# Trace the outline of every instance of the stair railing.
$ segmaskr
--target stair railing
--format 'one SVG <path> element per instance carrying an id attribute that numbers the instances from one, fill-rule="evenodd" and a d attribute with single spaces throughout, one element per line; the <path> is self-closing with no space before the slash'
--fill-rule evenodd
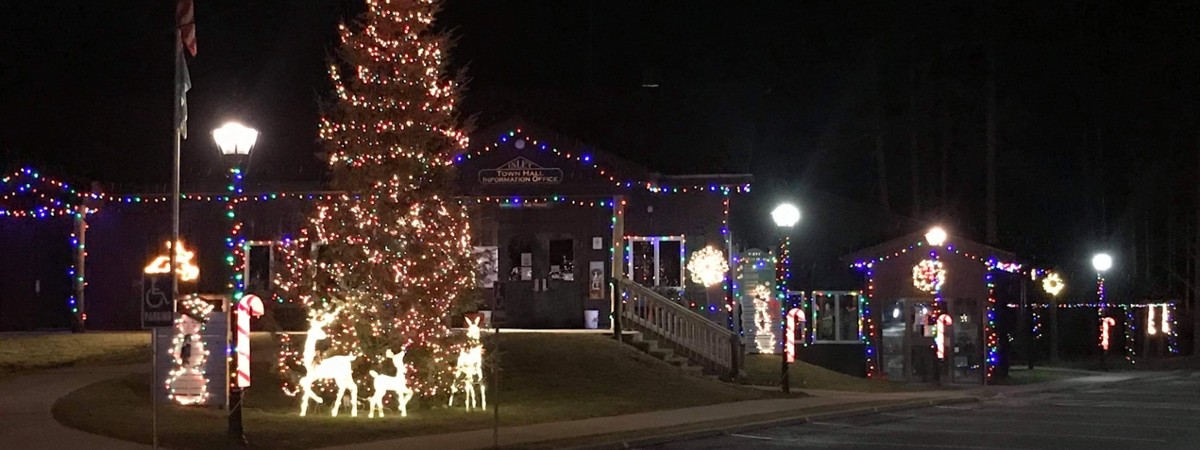
<path id="1" fill-rule="evenodd" d="M 617 283 L 622 304 L 620 309 L 623 326 L 627 329 L 634 329 L 648 335 L 687 359 L 692 363 L 702 366 L 707 371 L 729 379 L 736 378 L 740 343 L 735 333 L 646 287 L 627 279 L 618 279 Z"/>

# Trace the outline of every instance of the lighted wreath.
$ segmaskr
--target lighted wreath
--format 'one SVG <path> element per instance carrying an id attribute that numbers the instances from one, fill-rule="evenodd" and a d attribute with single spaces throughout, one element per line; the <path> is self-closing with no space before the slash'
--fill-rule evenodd
<path id="1" fill-rule="evenodd" d="M 691 280 L 696 283 L 706 286 L 713 286 L 724 281 L 724 278 L 728 270 L 728 265 L 722 252 L 711 246 L 706 247 L 693 253 L 687 264 L 687 269 L 691 275 Z"/>
<path id="2" fill-rule="evenodd" d="M 1043 290 L 1053 296 L 1057 296 L 1065 287 L 1065 283 L 1057 273 L 1051 272 L 1043 279 L 1042 284 Z"/>
<path id="3" fill-rule="evenodd" d="M 922 291 L 932 293 L 939 291 L 944 283 L 947 275 L 942 262 L 937 260 L 923 260 L 913 267 L 913 283 L 916 288 Z"/>

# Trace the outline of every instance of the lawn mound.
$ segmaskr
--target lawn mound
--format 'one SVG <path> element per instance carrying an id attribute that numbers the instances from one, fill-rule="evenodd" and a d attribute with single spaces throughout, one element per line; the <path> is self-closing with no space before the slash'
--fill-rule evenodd
<path id="1" fill-rule="evenodd" d="M 73 333 L 37 333 L 9 335 L 0 340 L 0 375 L 20 373 L 61 367 L 111 365 L 149 362 L 150 350 L 149 332 L 95 332 L 74 334 Z"/>
<path id="2" fill-rule="evenodd" d="M 673 367 L 599 334 L 515 333 L 502 333 L 498 338 L 501 369 L 498 382 L 489 382 L 488 403 L 500 402 L 500 426 L 524 425 L 765 398 L 778 394 L 687 375 Z M 385 419 L 366 419 L 366 396 L 370 396 L 369 386 L 360 387 L 360 416 L 352 419 L 345 410 L 336 418 L 328 416 L 331 401 L 310 407 L 309 417 L 298 417 L 299 399 L 282 394 L 274 368 L 277 349 L 273 339 L 265 335 L 252 338 L 254 384 L 245 397 L 245 429 L 252 448 L 301 449 L 400 437 L 481 429 L 492 426 L 492 412 L 464 412 L 462 407 L 448 408 L 413 399 L 406 419 L 391 410 Z M 56 419 L 66 425 L 93 433 L 144 443 L 150 443 L 151 404 L 148 373 L 102 382 L 82 388 L 57 401 L 53 410 Z M 184 449 L 224 447 L 225 413 L 220 410 L 159 405 L 160 442 L 167 447 Z"/>
<path id="3" fill-rule="evenodd" d="M 892 392 L 917 390 L 921 387 L 880 380 L 873 380 L 844 374 L 801 361 L 790 363 L 789 372 L 790 387 L 798 389 L 812 389 L 863 392 Z M 779 386 L 781 377 L 781 357 L 777 355 L 756 355 L 745 355 L 745 383 L 762 386 Z"/>

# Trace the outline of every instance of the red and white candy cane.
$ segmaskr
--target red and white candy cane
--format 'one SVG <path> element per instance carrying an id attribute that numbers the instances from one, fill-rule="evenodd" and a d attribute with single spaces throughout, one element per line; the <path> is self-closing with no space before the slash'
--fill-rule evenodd
<path id="1" fill-rule="evenodd" d="M 1116 322 L 1114 318 L 1110 317 L 1103 317 L 1100 321 L 1100 346 L 1104 351 L 1108 351 L 1110 342 L 1109 337 L 1111 327 L 1115 326 Z"/>
<path id="2" fill-rule="evenodd" d="M 253 294 L 244 296 L 238 304 L 236 312 L 237 318 L 236 330 L 238 334 L 237 347 L 237 385 L 244 388 L 251 385 L 250 368 L 250 316 L 259 317 L 264 313 L 264 307 L 260 298 Z"/>
<path id="3" fill-rule="evenodd" d="M 936 321 L 934 335 L 934 343 L 937 357 L 940 361 L 945 359 L 945 327 L 952 325 L 953 319 L 947 314 L 941 314 Z"/>
<path id="4" fill-rule="evenodd" d="M 786 359 L 788 363 L 795 362 L 795 331 L 797 322 L 803 323 L 806 322 L 806 316 L 803 310 L 799 308 L 793 308 L 787 312 L 786 321 L 787 326 L 786 333 Z"/>

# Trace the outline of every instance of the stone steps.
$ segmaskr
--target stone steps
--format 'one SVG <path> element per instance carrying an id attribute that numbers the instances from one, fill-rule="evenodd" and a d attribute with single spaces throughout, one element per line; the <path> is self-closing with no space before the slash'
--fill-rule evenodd
<path id="1" fill-rule="evenodd" d="M 655 358 L 663 361 L 679 369 L 683 372 L 689 375 L 716 380 L 720 379 L 715 375 L 707 374 L 703 367 L 690 363 L 686 357 L 675 354 L 674 350 L 660 346 L 658 341 L 652 338 L 646 337 L 643 333 L 634 331 L 625 331 L 622 336 L 622 341 Z"/>

